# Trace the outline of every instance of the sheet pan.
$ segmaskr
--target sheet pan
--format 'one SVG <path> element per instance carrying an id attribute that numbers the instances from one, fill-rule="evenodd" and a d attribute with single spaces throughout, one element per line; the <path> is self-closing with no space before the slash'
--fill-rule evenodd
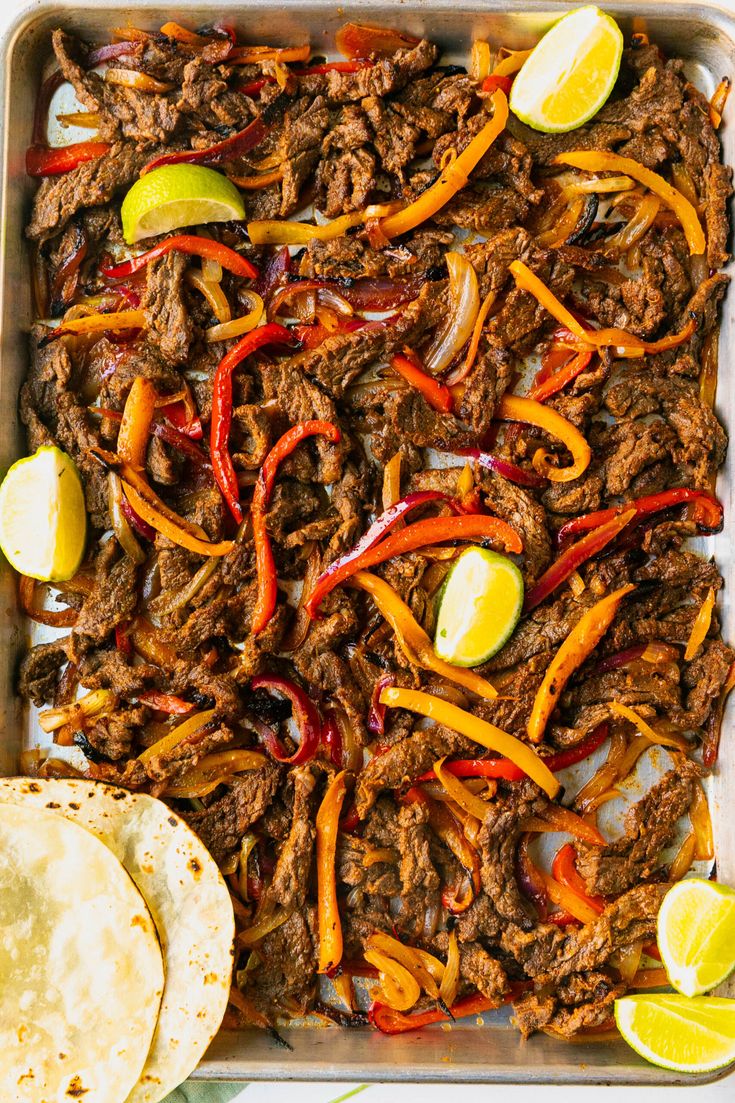
<path id="1" fill-rule="evenodd" d="M 133 0 L 128 4 L 84 2 L 31 5 L 22 10 L 0 44 L 2 60 L 0 306 L 0 475 L 23 452 L 24 442 L 17 414 L 17 393 L 26 369 L 31 307 L 23 231 L 34 186 L 24 174 L 24 152 L 30 138 L 36 90 L 51 58 L 50 31 L 59 24 L 94 41 L 106 41 L 110 29 L 130 21 L 151 30 L 174 18 L 193 26 L 221 17 L 234 24 L 245 41 L 283 45 L 310 40 L 316 52 L 330 53 L 335 31 L 347 17 L 428 35 L 451 55 L 466 58 L 471 40 L 480 37 L 518 49 L 532 45 L 544 29 L 571 5 L 493 0 L 471 3 L 461 9 L 447 0 L 412 0 L 398 5 L 355 0 L 341 8 L 323 0 L 251 0 L 246 10 L 228 0 L 209 6 L 182 0 L 173 8 Z M 509 1022 L 507 1011 L 455 1025 L 444 1024 L 419 1033 L 390 1038 L 369 1030 L 341 1030 L 305 1024 L 283 1032 L 292 1049 L 283 1050 L 259 1031 L 221 1032 L 194 1077 L 215 1080 L 295 1079 L 308 1080 L 569 1083 L 607 1083 L 647 1085 L 706 1082 L 718 1076 L 683 1078 L 643 1062 L 623 1043 L 567 1043 L 538 1035 L 524 1043 Z M 646 30 L 669 53 L 688 59 L 691 79 L 708 92 L 722 75 L 735 75 L 735 16 L 725 5 L 671 0 L 666 4 L 620 1 L 606 6 L 626 30 Z M 17 660 L 29 641 L 29 627 L 17 613 L 13 577 L 3 562 L 0 577 L 0 774 L 16 773 L 20 748 L 34 739 L 35 723 L 24 714 L 14 689 Z M 735 884 L 735 817 L 731 812 L 735 786 L 735 746 L 732 704 L 725 715 L 720 763 L 710 791 L 720 879 Z M 706 544 L 706 553 L 715 555 L 729 585 L 735 584 L 732 549 L 735 545 L 734 454 L 730 457 L 717 485 L 725 507 L 725 530 Z M 728 361 L 732 353 L 735 297 L 726 298 L 721 335 L 721 365 L 717 409 L 726 425 L 735 425 L 735 394 Z M 725 639 L 735 640 L 735 606 L 727 587 L 721 609 Z M 726 161 L 735 165 L 735 122 L 722 130 Z M 720 993 L 735 996 L 733 982 Z"/>

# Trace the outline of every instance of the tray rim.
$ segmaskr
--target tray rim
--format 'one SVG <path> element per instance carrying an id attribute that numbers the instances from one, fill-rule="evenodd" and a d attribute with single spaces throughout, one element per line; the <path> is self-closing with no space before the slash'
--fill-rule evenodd
<path id="1" fill-rule="evenodd" d="M 453 1064 L 400 1067 L 379 1063 L 325 1064 L 303 1056 L 282 1064 L 278 1048 L 260 1052 L 255 1057 L 206 1054 L 190 1079 L 239 1083 L 274 1080 L 299 1081 L 420 1083 L 441 1082 L 452 1084 L 590 1084 L 629 1086 L 700 1086 L 735 1077 L 735 1066 L 685 1077 L 647 1063 L 593 1065 L 582 1060 L 584 1048 L 557 1041 L 581 1059 L 568 1061 L 563 1077 L 555 1076 L 556 1066 L 524 1064 L 498 1066 Z M 13 52 L 24 35 L 31 35 L 35 26 L 53 17 L 81 23 L 91 14 L 98 18 L 162 12 L 168 6 L 145 0 L 134 0 L 125 7 L 114 0 L 49 2 L 32 0 L 13 13 L 0 36 L 0 172 L 0 217 L 3 229 L 0 251 L 0 324 L 4 313 L 8 287 L 6 280 L 7 244 L 5 229 L 13 189 L 8 186 L 9 162 L 8 88 L 11 82 Z M 678 22 L 700 22 L 728 41 L 735 58 L 735 3 L 700 0 L 692 5 L 685 0 L 669 0 L 664 11 L 656 0 L 617 0 L 599 5 L 620 18 L 640 17 Z M 556 19 L 579 4 L 558 0 L 474 0 L 463 19 L 506 14 L 511 18 L 528 14 Z M 250 0 L 247 11 L 235 0 L 217 0 L 216 12 L 245 20 L 273 10 L 335 13 L 333 0 Z M 456 13 L 455 0 L 401 0 L 401 15 L 431 18 L 431 14 Z M 386 17 L 386 5 L 378 0 L 353 0 L 336 10 L 345 19 L 358 14 L 393 23 L 395 19 Z M 260 1031 L 220 1031 L 212 1047 L 237 1039 L 243 1048 L 257 1039 Z M 195 0 L 179 0 L 171 15 L 186 17 L 187 13 L 213 9 L 215 5 Z M 730 322 L 735 321 L 735 288 L 728 294 Z M 735 262 L 730 262 L 725 271 L 734 272 Z M 257 39 L 268 41 L 267 30 Z M 634 1059 L 633 1050 L 620 1050 Z M 735 705 L 732 701 L 728 710 L 731 716 Z M 723 322 L 729 317 L 723 309 Z"/>

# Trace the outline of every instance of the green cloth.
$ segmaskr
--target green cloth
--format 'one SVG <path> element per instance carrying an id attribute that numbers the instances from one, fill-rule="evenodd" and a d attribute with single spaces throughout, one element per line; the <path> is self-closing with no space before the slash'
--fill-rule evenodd
<path id="1" fill-rule="evenodd" d="M 162 1103 L 228 1103 L 241 1093 L 248 1086 L 243 1083 L 233 1084 L 206 1082 L 189 1082 L 177 1088 Z"/>

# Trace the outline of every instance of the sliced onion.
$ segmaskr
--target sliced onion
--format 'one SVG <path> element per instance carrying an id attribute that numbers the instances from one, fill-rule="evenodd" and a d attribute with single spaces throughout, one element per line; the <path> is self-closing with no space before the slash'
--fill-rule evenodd
<path id="1" fill-rule="evenodd" d="M 265 309 L 262 297 L 253 291 L 247 291 L 244 295 L 250 308 L 246 314 L 238 318 L 232 319 L 213 326 L 206 330 L 205 337 L 207 344 L 241 336 L 255 328 L 260 323 Z"/>
<path id="2" fill-rule="evenodd" d="M 186 272 L 186 282 L 201 293 L 205 298 L 219 323 L 228 323 L 231 319 L 231 308 L 226 296 L 220 284 L 216 282 L 211 282 L 205 279 L 202 271 L 191 268 Z"/>
<path id="3" fill-rule="evenodd" d="M 451 251 L 445 254 L 449 277 L 450 314 L 447 324 L 431 344 L 424 357 L 424 363 L 426 370 L 434 374 L 444 371 L 471 337 L 480 306 L 479 290 L 475 270 L 465 255 Z"/>
<path id="4" fill-rule="evenodd" d="M 139 565 L 145 562 L 146 555 L 137 540 L 123 510 L 123 500 L 121 479 L 115 472 L 108 472 L 108 504 L 114 533 L 118 542 L 128 557 L 135 563 Z"/>

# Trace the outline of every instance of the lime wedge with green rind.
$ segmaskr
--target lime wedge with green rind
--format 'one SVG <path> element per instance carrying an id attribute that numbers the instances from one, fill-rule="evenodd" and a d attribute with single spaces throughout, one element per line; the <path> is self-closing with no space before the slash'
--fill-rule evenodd
<path id="1" fill-rule="evenodd" d="M 12 566 L 21 573 L 43 581 L 66 581 L 76 573 L 84 556 L 86 537 L 86 515 L 83 489 L 77 469 L 71 458 L 55 446 L 44 446 L 33 455 L 18 461 L 10 467 L 0 487 L 0 548 Z"/>
<path id="2" fill-rule="evenodd" d="M 615 1000 L 615 1021 L 622 1036 L 640 1056 L 661 1067 L 682 1073 L 706 1073 L 722 1068 L 735 1060 L 735 1000 L 712 997 L 689 998 L 678 994 L 660 995 L 638 994 Z"/>
<path id="3" fill-rule="evenodd" d="M 524 589 L 522 575 L 513 561 L 507 557 L 481 547 L 470 547 L 463 551 L 450 569 L 439 596 L 434 649 L 440 658 L 456 666 L 473 667 L 481 664 L 493 655 L 507 642 L 519 619 L 523 607 Z"/>
<path id="4" fill-rule="evenodd" d="M 515 115 L 532 128 L 547 133 L 567 132 L 580 126 L 597 113 L 609 97 L 618 75 L 623 51 L 623 36 L 615 21 L 595 6 L 587 6 L 568 13 L 547 32 L 534 49 L 515 78 L 510 92 L 509 105 Z"/>
<path id="5" fill-rule="evenodd" d="M 735 968 L 735 890 L 727 886 L 696 878 L 679 881 L 666 894 L 658 916 L 657 929 L 658 947 L 671 984 L 682 994 L 690 997 L 699 995 L 714 988 L 725 980 Z"/>
<path id="6" fill-rule="evenodd" d="M 128 191 L 121 206 L 121 214 L 124 239 L 130 244 L 180 228 L 213 222 L 245 219 L 245 210 L 243 200 L 235 185 L 224 175 L 212 169 L 195 165 L 180 164 L 162 166 L 139 178 Z"/>

